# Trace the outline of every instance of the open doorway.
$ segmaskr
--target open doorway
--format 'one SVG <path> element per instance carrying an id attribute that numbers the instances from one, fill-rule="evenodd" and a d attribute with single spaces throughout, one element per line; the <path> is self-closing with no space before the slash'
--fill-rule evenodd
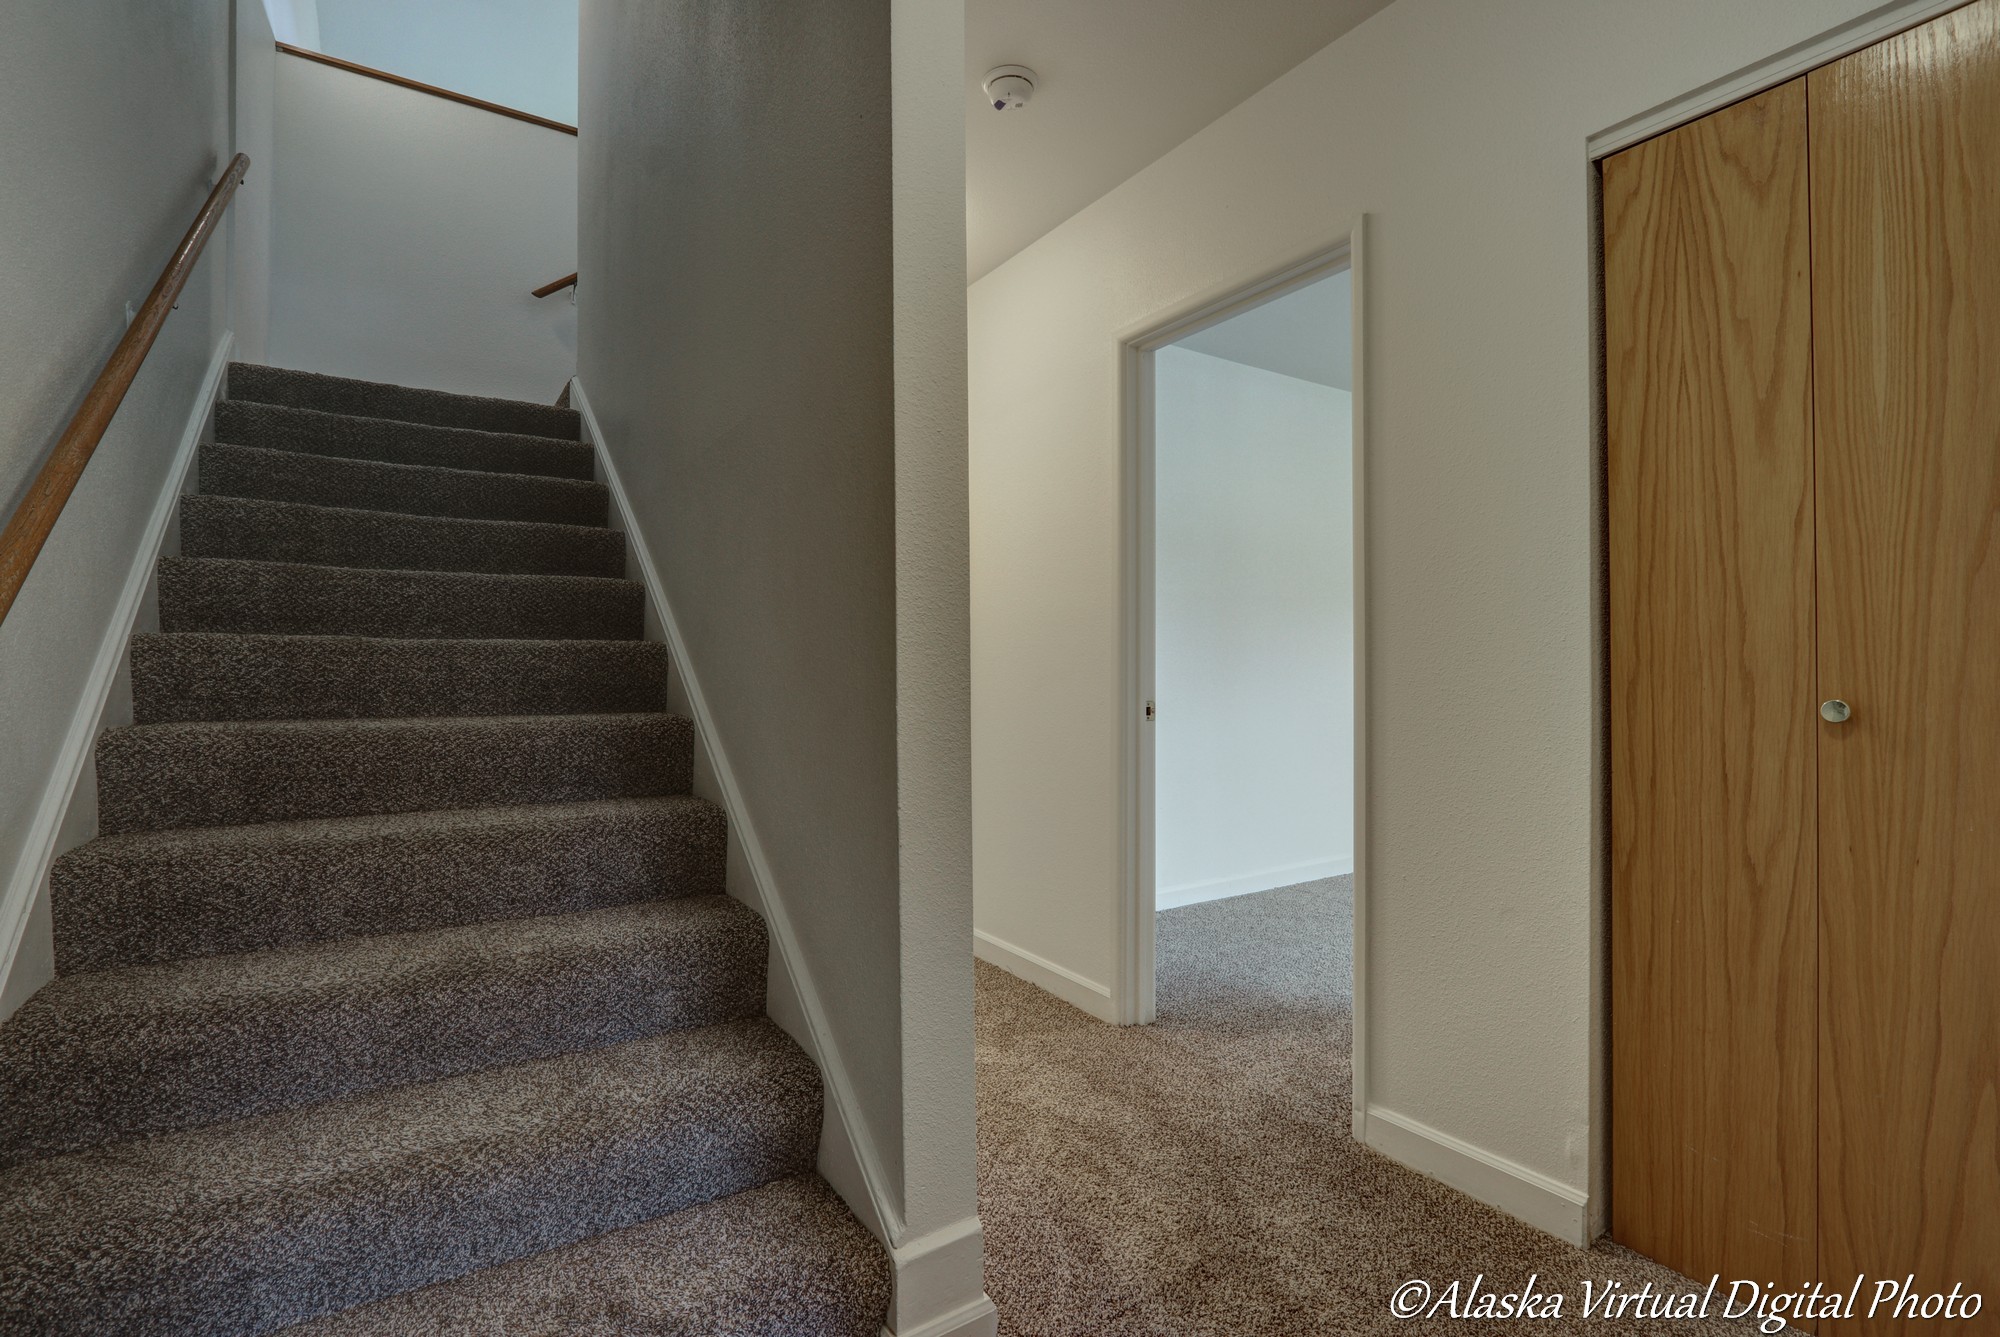
<path id="1" fill-rule="evenodd" d="M 1130 340 L 1134 448 L 1133 687 L 1135 693 L 1133 873 L 1126 941 L 1126 1017 L 1150 1023 L 1173 990 L 1336 991 L 1344 1014 L 1351 998 L 1359 801 L 1359 597 L 1353 269 L 1345 244 Z"/>

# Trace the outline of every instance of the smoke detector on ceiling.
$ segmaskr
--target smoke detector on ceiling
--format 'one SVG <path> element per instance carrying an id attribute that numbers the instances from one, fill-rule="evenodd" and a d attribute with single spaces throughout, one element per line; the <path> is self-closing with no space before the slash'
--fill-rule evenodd
<path id="1" fill-rule="evenodd" d="M 1004 65 L 987 72 L 983 85 L 989 104 L 997 111 L 1013 111 L 1025 107 L 1034 93 L 1037 76 L 1033 70 L 1019 65 Z"/>

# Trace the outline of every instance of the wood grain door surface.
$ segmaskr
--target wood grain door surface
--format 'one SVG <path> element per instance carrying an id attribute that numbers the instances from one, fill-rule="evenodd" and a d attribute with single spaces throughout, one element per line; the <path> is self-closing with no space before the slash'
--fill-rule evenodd
<path id="1" fill-rule="evenodd" d="M 2000 0 L 1982 0 L 1809 75 L 1818 493 L 1818 694 L 1850 703 L 1849 722 L 1819 725 L 1821 1275 L 1917 1276 L 1920 1288 L 1983 1291 L 1986 1312 L 1952 1332 L 2000 1333 Z M 1873 1333 L 1937 1330 L 1937 1324 L 1882 1318 L 1832 1329 Z"/>
<path id="2" fill-rule="evenodd" d="M 1814 1272 L 1816 996 L 1811 362 L 1806 91 L 1802 78 L 1611 157 L 1603 167 L 1607 359 L 1612 911 L 1612 1236 L 1688 1275 L 1752 1278 L 1790 1285 Z"/>
<path id="3" fill-rule="evenodd" d="M 1612 799 L 1612 1235 L 1691 1276 L 1866 1285 L 1915 1273 L 1918 1292 L 1981 1292 L 1985 1311 L 1953 1333 L 2000 1334 L 2000 0 L 1976 3 L 1608 159 L 1603 166 Z M 1903 1333 L 1938 1329 L 1910 1311 L 1818 1325 L 1821 1332 Z M 1843 724 L 1822 721 L 1818 703 L 1838 697 L 1853 711 Z"/>

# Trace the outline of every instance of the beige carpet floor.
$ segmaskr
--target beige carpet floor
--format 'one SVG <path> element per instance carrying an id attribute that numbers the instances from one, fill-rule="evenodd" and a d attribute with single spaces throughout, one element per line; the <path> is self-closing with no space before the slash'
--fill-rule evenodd
<path id="1" fill-rule="evenodd" d="M 1158 1023 L 1141 1029 L 1111 1027 L 982 962 L 977 987 L 980 1204 L 986 1233 L 988 1290 L 1001 1312 L 1001 1333 L 1030 1337 L 1164 1337 L 1453 1332 L 1739 1334 L 1756 1331 L 1744 1322 L 1582 1319 L 1583 1284 L 1687 1288 L 1685 1280 L 1614 1245 L 1582 1252 L 1358 1145 L 1350 1133 L 1351 878 L 1337 878 L 1162 913 L 1158 933 Z M 1409 1279 L 1469 1284 L 1482 1273 L 1488 1290 L 1518 1289 L 1534 1273 L 1539 1294 L 1563 1293 L 1561 1319 L 1523 1324 L 1392 1318 L 1390 1295 Z"/>

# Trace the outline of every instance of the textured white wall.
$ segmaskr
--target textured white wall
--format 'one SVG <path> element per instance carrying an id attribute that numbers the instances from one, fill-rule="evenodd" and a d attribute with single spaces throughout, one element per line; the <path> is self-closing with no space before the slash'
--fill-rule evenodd
<path id="1" fill-rule="evenodd" d="M 574 125 L 577 116 L 579 0 L 316 0 L 318 51 Z"/>
<path id="2" fill-rule="evenodd" d="M 530 290 L 576 269 L 577 141 L 576 137 L 291 56 L 279 56 L 276 73 L 276 158 L 269 359 L 274 365 L 452 391 L 552 402 L 575 370 L 575 307 L 567 292 L 536 300 Z"/>
<path id="3" fill-rule="evenodd" d="M 714 724 L 825 1011 L 827 1037 L 851 1079 L 896 1235 L 944 1232 L 958 1243 L 924 1286 L 899 1276 L 897 1315 L 913 1321 L 979 1301 L 981 1256 L 975 1222 L 971 1008 L 962 88 L 962 12 L 927 0 L 817 0 L 781 7 L 750 0 L 588 0 L 583 11 L 580 378 L 656 563 Z M 839 69 L 849 93 L 831 114 L 822 96 L 826 70 Z"/>
<path id="4" fill-rule="evenodd" d="M 1369 1060 L 1374 1104 L 1579 1191 L 1593 1187 L 1595 991 L 1603 859 L 1597 688 L 1589 135 L 1857 18 L 1875 0 L 1685 0 L 1668 6 L 1639 0 L 1398 0 L 999 268 L 971 288 L 975 858 L 979 926 L 1105 985 L 1112 982 L 1120 865 L 1120 450 L 1117 337 L 1172 306 L 1324 243 L 1345 218 L 1370 215 L 1366 359 L 1369 574 Z"/>
<path id="5" fill-rule="evenodd" d="M 235 149 L 249 154 L 252 164 L 232 203 L 225 239 L 231 261 L 231 325 L 235 334 L 234 359 L 259 364 L 267 360 L 271 302 L 270 284 L 276 169 L 276 81 L 278 57 L 267 9 L 257 0 L 232 0 L 234 15 L 231 115 Z"/>
<path id="6" fill-rule="evenodd" d="M 1160 713 L 1155 724 L 1156 903 L 1161 909 L 1352 871 L 1353 723 L 1351 395 L 1345 391 L 1178 347 L 1155 354 L 1155 684 Z"/>
<path id="7" fill-rule="evenodd" d="M 0 515 L 9 514 L 126 327 L 125 306 L 141 304 L 231 154 L 228 61 L 232 6 L 225 0 L 194 0 L 170 7 L 97 0 L 67 0 L 60 4 L 8 5 L 0 22 L 0 273 L 6 276 L 0 319 Z M 0 879 L 0 972 L 7 971 L 37 895 L 26 840 L 146 524 L 225 325 L 229 263 L 219 237 L 206 254 L 85 473 L 0 631 Z M 45 917 L 38 916 L 0 996 L 2 1015 L 52 970 Z"/>

